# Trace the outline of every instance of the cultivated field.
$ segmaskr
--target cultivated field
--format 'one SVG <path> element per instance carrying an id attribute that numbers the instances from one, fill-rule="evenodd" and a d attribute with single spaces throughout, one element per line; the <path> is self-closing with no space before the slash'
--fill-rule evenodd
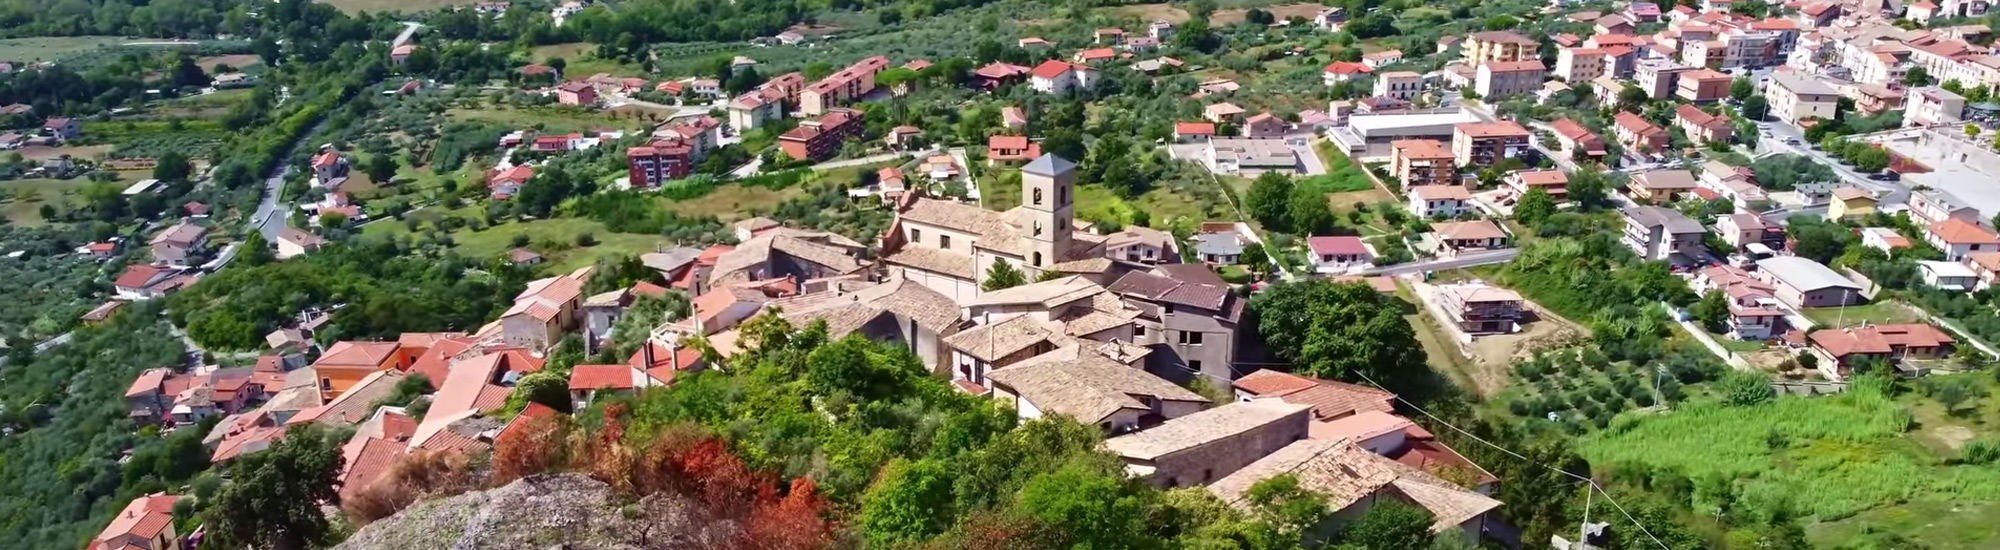
<path id="1" fill-rule="evenodd" d="M 1261 9 L 1271 12 L 1277 21 L 1284 21 L 1294 17 L 1299 17 L 1311 19 L 1327 7 L 1317 3 L 1294 3 L 1269 6 Z M 1241 22 L 1245 19 L 1249 8 L 1234 8 L 1215 11 L 1210 18 L 1211 25 L 1233 25 Z"/>
<path id="2" fill-rule="evenodd" d="M 449 7 L 475 4 L 477 0 L 323 0 L 324 3 L 348 13 L 414 12 L 427 11 Z"/>
<path id="3" fill-rule="evenodd" d="M 99 36 L 79 36 L 75 37 L 43 37 L 0 40 L 0 59 L 29 62 L 59 60 L 70 55 L 94 50 L 104 46 L 111 46 L 123 43 L 127 40 L 119 37 Z"/>

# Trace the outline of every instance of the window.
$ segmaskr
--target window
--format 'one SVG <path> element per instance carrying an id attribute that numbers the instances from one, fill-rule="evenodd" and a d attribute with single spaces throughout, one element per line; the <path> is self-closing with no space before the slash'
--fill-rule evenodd
<path id="1" fill-rule="evenodd" d="M 1043 257 L 1041 252 L 1033 252 L 1033 265 L 1040 268 L 1043 264 Z"/>
<path id="2" fill-rule="evenodd" d="M 951 248 L 951 235 L 939 235 L 939 244 L 940 248 L 948 249 Z"/>
<path id="3" fill-rule="evenodd" d="M 1135 340 L 1141 338 L 1145 337 L 1147 329 L 1144 325 L 1134 324 L 1132 333 Z"/>
<path id="4" fill-rule="evenodd" d="M 1043 205 L 1043 189 L 1037 188 L 1032 191 L 1032 203 L 1037 206 Z"/>
<path id="5" fill-rule="evenodd" d="M 913 228 L 910 231 L 910 241 L 913 242 L 920 243 L 922 239 L 920 230 Z"/>
<path id="6" fill-rule="evenodd" d="M 1183 345 L 1197 346 L 1202 345 L 1203 341 L 1204 333 L 1195 331 L 1179 331 L 1179 343 Z"/>
<path id="7" fill-rule="evenodd" d="M 1199 375 L 1202 371 L 1202 362 L 1198 360 L 1188 361 L 1188 369 Z"/>
<path id="8" fill-rule="evenodd" d="M 1032 232 L 1032 236 L 1038 237 L 1042 236 L 1044 229 L 1040 221 L 1033 222 Z"/>
<path id="9" fill-rule="evenodd" d="M 1171 303 L 1163 303 L 1162 306 L 1164 313 L 1169 315 L 1174 313 L 1174 305 Z"/>
<path id="10" fill-rule="evenodd" d="M 330 391 L 332 390 L 330 378 L 322 378 L 320 381 L 320 387 L 321 391 Z"/>
<path id="11" fill-rule="evenodd" d="M 1067 195 L 1068 187 L 1058 187 L 1058 204 L 1068 204 L 1069 202 Z"/>

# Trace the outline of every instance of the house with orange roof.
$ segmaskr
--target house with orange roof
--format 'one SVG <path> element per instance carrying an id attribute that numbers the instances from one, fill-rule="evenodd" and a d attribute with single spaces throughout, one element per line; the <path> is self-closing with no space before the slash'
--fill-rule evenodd
<path id="1" fill-rule="evenodd" d="M 1041 156 L 1040 144 L 1031 141 L 1027 136 L 1019 135 L 991 135 L 989 139 L 987 158 L 988 165 L 1025 163 Z"/>
<path id="2" fill-rule="evenodd" d="M 498 426 L 482 417 L 485 413 L 503 407 L 517 380 L 526 374 L 541 371 L 546 362 L 517 347 L 490 351 L 451 365 L 449 373 L 433 397 L 431 406 L 411 436 L 409 448 L 437 451 L 467 451 L 489 447 Z"/>
<path id="3" fill-rule="evenodd" d="M 386 370 L 401 370 L 410 365 L 398 351 L 398 344 L 394 342 L 364 341 L 340 341 L 333 344 L 310 366 L 316 378 L 322 402 L 331 401 L 373 373 Z"/>
<path id="4" fill-rule="evenodd" d="M 2000 236 L 1979 224 L 1956 218 L 1948 218 L 1941 222 L 1929 225 L 1926 229 L 1924 237 L 1927 242 L 1945 253 L 1945 259 L 1957 261 L 1972 253 L 2000 251 Z"/>
<path id="5" fill-rule="evenodd" d="M 1676 108 L 1675 123 L 1692 142 L 1699 146 L 1714 142 L 1729 143 L 1733 137 L 1734 124 L 1727 116 L 1711 114 L 1692 105 L 1682 104 Z"/>
<path id="6" fill-rule="evenodd" d="M 1036 91 L 1064 96 L 1072 90 L 1092 88 L 1099 78 L 1097 70 L 1089 66 L 1052 59 L 1045 61 L 1031 70 L 1029 76 L 1030 85 Z"/>
<path id="7" fill-rule="evenodd" d="M 1435 438 L 1432 434 L 1394 411 L 1395 394 L 1381 389 L 1264 369 L 1249 374 L 1231 383 L 1238 400 L 1276 399 L 1312 407 L 1308 436 L 1313 439 L 1348 439 L 1374 453 L 1435 474 L 1442 474 L 1452 469 L 1473 474 L 1472 489 L 1483 492 L 1490 491 L 1497 478 Z"/>
<path id="8" fill-rule="evenodd" d="M 644 371 L 627 364 L 586 364 L 572 366 L 569 385 L 573 411 L 583 411 L 600 395 L 627 394 L 660 384 Z"/>
<path id="9" fill-rule="evenodd" d="M 1607 156 L 1609 150 L 1602 138 L 1575 120 L 1565 117 L 1554 121 L 1551 125 L 1555 132 L 1560 153 L 1572 159 L 1586 159 L 1603 162 Z"/>
<path id="10" fill-rule="evenodd" d="M 531 281 L 523 291 L 515 297 L 514 305 L 504 312 L 498 321 L 501 338 L 511 344 L 537 350 L 546 349 L 561 340 L 562 333 L 575 326 L 585 284 L 588 278 L 589 267 L 573 273 Z"/>
<path id="11" fill-rule="evenodd" d="M 174 506 L 183 497 L 159 493 L 153 493 L 133 499 L 125 506 L 98 535 L 91 540 L 89 550 L 163 550 L 179 548 L 182 540 L 174 525 Z"/>
<path id="12" fill-rule="evenodd" d="M 1336 61 L 1326 66 L 1323 71 L 1323 81 L 1325 85 L 1330 86 L 1368 76 L 1373 73 L 1374 69 L 1365 63 L 1357 62 L 1340 62 Z"/>
<path id="13" fill-rule="evenodd" d="M 644 372 L 659 385 L 672 384 L 680 373 L 697 371 L 706 367 L 706 359 L 700 349 L 690 346 L 670 346 L 650 339 L 628 358 L 627 365 Z"/>
<path id="14" fill-rule="evenodd" d="M 1216 125 L 1212 122 L 1175 122 L 1174 138 L 1177 143 L 1186 143 L 1211 140 L 1216 134 Z"/>
<path id="15" fill-rule="evenodd" d="M 1776 296 L 1777 287 L 1756 278 L 1741 268 L 1726 263 L 1702 268 L 1695 280 L 1696 289 L 1702 292 L 1721 292 L 1725 298 L 1728 308 L 1727 335 L 1737 340 L 1764 340 L 1779 335 L 1787 312 L 1780 307 L 1781 302 Z"/>
<path id="16" fill-rule="evenodd" d="M 1559 202 L 1567 199 L 1567 173 L 1557 169 L 1525 170 L 1511 173 L 1502 180 L 1509 188 L 1509 196 L 1517 199 L 1525 196 L 1534 189 L 1540 189 Z"/>
<path id="17" fill-rule="evenodd" d="M 1268 112 L 1262 112 L 1245 120 L 1241 130 L 1243 137 L 1269 139 L 1282 138 L 1289 130 L 1290 125 L 1280 118 Z"/>
<path id="18" fill-rule="evenodd" d="M 1924 360 L 1948 357 L 1955 348 L 1956 340 L 1937 327 L 1928 324 L 1913 323 L 1909 324 L 1868 325 L 1841 329 L 1820 329 L 1802 337 L 1795 331 L 1787 335 L 1787 339 L 1796 345 L 1806 345 L 1813 354 L 1819 358 L 1819 368 L 1828 378 L 1839 380 L 1851 375 L 1856 362 L 1864 359 L 1888 362 L 1906 376 L 1922 375 L 1923 369 L 1907 363 L 1911 359 Z"/>
<path id="19" fill-rule="evenodd" d="M 1661 152 L 1669 148 L 1670 134 L 1637 114 L 1627 111 L 1621 111 L 1614 118 L 1613 129 L 1620 144 L 1630 151 L 1649 154 Z"/>
<path id="20" fill-rule="evenodd" d="M 1116 59 L 1118 55 L 1117 51 L 1111 48 L 1096 48 L 1079 51 L 1073 58 L 1076 63 L 1081 64 L 1090 64 L 1106 62 Z"/>

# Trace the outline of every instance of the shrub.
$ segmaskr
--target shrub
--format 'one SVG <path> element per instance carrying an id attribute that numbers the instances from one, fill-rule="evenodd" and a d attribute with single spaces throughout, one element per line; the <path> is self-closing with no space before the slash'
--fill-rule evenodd
<path id="1" fill-rule="evenodd" d="M 1991 464 L 2000 460 L 2000 438 L 1990 437 L 1984 437 L 1967 442 L 1961 451 L 1960 462 L 1970 464 Z"/>

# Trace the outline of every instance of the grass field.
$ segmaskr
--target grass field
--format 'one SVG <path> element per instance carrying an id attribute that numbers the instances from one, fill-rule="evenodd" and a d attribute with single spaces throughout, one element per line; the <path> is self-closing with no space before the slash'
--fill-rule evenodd
<path id="1" fill-rule="evenodd" d="M 1292 3 L 1262 7 L 1266 11 L 1271 12 L 1277 21 L 1284 21 L 1294 17 L 1301 17 L 1309 20 L 1325 9 L 1324 5 L 1316 3 Z M 1245 19 L 1248 12 L 1248 8 L 1234 8 L 1215 11 L 1209 18 L 1212 25 L 1233 25 L 1241 22 Z"/>
<path id="2" fill-rule="evenodd" d="M 10 198 L 0 202 L 0 212 L 10 224 L 25 226 L 41 225 L 45 221 L 39 212 L 41 205 L 62 202 L 75 204 L 81 201 L 82 190 L 89 183 L 81 180 L 26 179 L 0 182 L 0 190 L 4 190 Z"/>
<path id="3" fill-rule="evenodd" d="M 556 133 L 579 132 L 597 129 L 635 129 L 642 124 L 636 121 L 620 119 L 597 111 L 588 111 L 572 107 L 539 107 L 523 109 L 488 106 L 477 109 L 454 108 L 447 111 L 447 118 L 456 121 L 487 121 L 513 128 L 539 128 L 544 131 Z"/>
<path id="4" fill-rule="evenodd" d="M 1865 322 L 1871 324 L 1887 324 L 1917 322 L 1923 319 L 1920 313 L 1898 302 L 1886 301 L 1863 305 L 1842 307 L 1811 308 L 1803 310 L 1804 314 L 1824 328 L 1842 328 L 1860 325 Z"/>
<path id="5" fill-rule="evenodd" d="M 230 55 L 212 56 L 199 58 L 195 61 L 203 70 L 213 73 L 217 65 L 225 65 L 241 71 L 251 67 L 259 67 L 263 64 L 261 56 L 249 54 L 234 54 Z"/>
<path id="6" fill-rule="evenodd" d="M 428 11 L 448 7 L 474 4 L 476 0 L 325 0 L 324 3 L 348 13 L 368 12 L 372 13 L 393 12 L 411 12 Z"/>
<path id="7" fill-rule="evenodd" d="M 548 272 L 564 272 L 595 263 L 602 256 L 618 253 L 636 255 L 654 251 L 658 246 L 671 243 L 664 236 L 611 233 L 600 222 L 579 218 L 556 218 L 552 219 L 504 224 L 483 231 L 454 234 L 460 254 L 476 257 L 498 256 L 514 248 L 512 243 L 515 236 L 524 234 L 530 237 L 530 247 L 545 257 L 544 269 Z M 578 236 L 590 233 L 597 241 L 596 246 L 574 248 Z"/>
<path id="8" fill-rule="evenodd" d="M 126 42 L 126 38 L 103 36 L 78 36 L 76 37 L 43 37 L 0 40 L 0 59 L 19 62 L 56 61 L 73 54 L 87 52 L 105 46 L 117 45 Z"/>
<path id="9" fill-rule="evenodd" d="M 565 76 L 571 79 L 581 79 L 600 73 L 608 73 L 615 76 L 648 77 L 648 73 L 641 67 L 620 61 L 599 59 L 594 56 L 596 45 L 588 43 L 570 43 L 535 47 L 529 53 L 532 62 L 541 63 L 551 58 L 561 58 L 566 61 Z"/>
<path id="10" fill-rule="evenodd" d="M 688 216 L 712 215 L 726 223 L 748 217 L 750 211 L 767 212 L 787 200 L 805 194 L 800 185 L 778 190 L 730 184 L 720 186 L 710 193 L 699 198 L 681 201 L 665 200 L 669 210 Z"/>
<path id="11" fill-rule="evenodd" d="M 1992 399 L 1981 402 L 1976 421 L 1942 416 L 1909 392 L 1892 399 L 1871 388 L 1858 387 L 1843 395 L 1808 398 L 1790 397 L 1746 408 L 1696 401 L 1668 414 L 1629 419 L 1624 427 L 1597 433 L 1581 441 L 1578 452 L 1595 464 L 1627 463 L 1677 471 L 1692 479 L 1728 479 L 1735 492 L 1734 511 L 1789 509 L 1807 518 L 1811 538 L 1818 543 L 1836 544 L 1868 532 L 1898 533 L 1934 549 L 1990 548 L 1997 534 L 1991 527 L 2000 514 L 1993 502 L 2000 497 L 2000 470 L 1982 466 L 1953 465 L 1944 460 L 1950 456 L 1925 443 L 1931 428 L 1950 423 L 1977 434 L 1993 414 Z M 1697 509 L 1714 501 L 1697 495 Z"/>

